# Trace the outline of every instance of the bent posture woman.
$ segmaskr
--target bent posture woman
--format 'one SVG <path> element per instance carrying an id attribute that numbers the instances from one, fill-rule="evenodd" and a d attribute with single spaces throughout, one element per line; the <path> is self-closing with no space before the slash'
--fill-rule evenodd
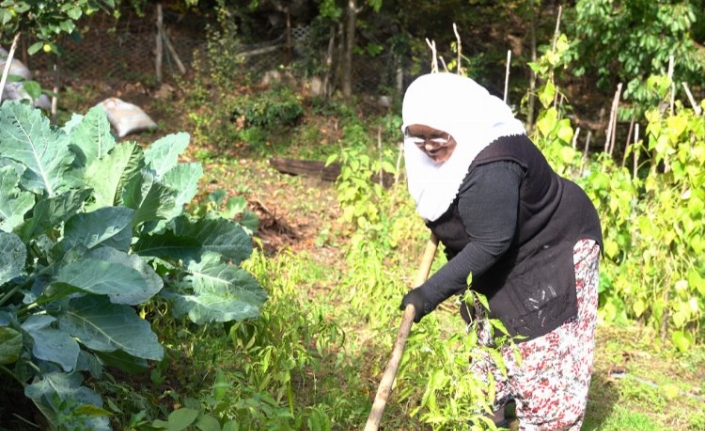
<path id="1" fill-rule="evenodd" d="M 469 288 L 486 296 L 490 302 L 489 317 L 499 319 L 512 336 L 516 336 L 521 361 L 517 361 L 510 347 L 501 351 L 508 372 L 505 378 L 489 355 L 472 363 L 472 371 L 482 376 L 492 373 L 497 383 L 494 406 L 499 412 L 508 400 L 516 401 L 516 413 L 522 430 L 579 430 L 583 420 L 592 368 L 596 317 L 599 252 L 602 240 L 600 224 L 595 208 L 581 188 L 554 172 L 506 104 L 471 79 L 448 73 L 423 75 L 411 84 L 403 100 L 403 119 L 404 147 L 409 189 L 418 213 L 445 247 L 448 262 L 424 283 L 404 296 L 401 309 L 412 303 L 416 310 L 416 323 L 445 300 Z M 461 306 L 461 314 L 468 323 L 485 312 L 478 304 Z M 480 330 L 480 340 L 484 345 L 492 346 L 489 327 Z M 472 286 L 465 283 L 472 274 Z"/>

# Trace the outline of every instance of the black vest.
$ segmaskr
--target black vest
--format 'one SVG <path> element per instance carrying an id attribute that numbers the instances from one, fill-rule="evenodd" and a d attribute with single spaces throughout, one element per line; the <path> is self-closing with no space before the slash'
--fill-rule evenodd
<path id="1" fill-rule="evenodd" d="M 577 313 L 577 306 L 573 257 L 573 247 L 579 239 L 588 238 L 602 244 L 601 228 L 596 210 L 584 191 L 574 183 L 559 176 L 553 171 L 540 151 L 525 135 L 500 137 L 479 153 L 469 168 L 470 173 L 474 167 L 497 161 L 511 161 L 520 165 L 524 173 L 520 188 L 517 228 L 510 249 L 484 274 L 473 274 L 472 288 L 488 297 L 491 317 L 500 319 L 511 335 L 525 336 L 519 342 L 539 337 L 555 329 Z M 445 246 L 449 255 L 454 256 L 471 241 L 458 214 L 457 197 L 446 213 L 428 226 Z"/>

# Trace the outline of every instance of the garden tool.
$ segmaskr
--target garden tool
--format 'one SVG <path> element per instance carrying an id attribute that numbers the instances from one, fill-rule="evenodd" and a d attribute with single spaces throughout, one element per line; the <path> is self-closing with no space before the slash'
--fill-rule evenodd
<path id="1" fill-rule="evenodd" d="M 415 315 L 415 310 L 414 306 L 410 304 L 405 308 L 402 320 L 393 349 L 390 359 L 385 370 L 370 413 L 364 431 L 375 431 L 378 429 L 387 400 L 391 391 L 394 380 Z M 424 283 L 428 277 L 436 252 L 438 243 L 438 239 L 432 234 L 426 246 L 420 267 L 415 280 L 414 288 Z"/>

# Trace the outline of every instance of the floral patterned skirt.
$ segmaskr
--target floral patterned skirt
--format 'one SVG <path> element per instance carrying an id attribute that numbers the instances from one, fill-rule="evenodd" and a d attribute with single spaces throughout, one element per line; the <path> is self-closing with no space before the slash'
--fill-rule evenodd
<path id="1" fill-rule="evenodd" d="M 471 371 L 478 376 L 494 375 L 496 392 L 494 407 L 498 410 L 507 402 L 513 399 L 516 403 L 516 414 L 520 424 L 520 430 L 529 431 L 568 430 L 580 431 L 586 408 L 588 391 L 593 367 L 594 335 L 597 318 L 599 255 L 599 246 L 594 240 L 581 240 L 574 246 L 574 258 L 578 307 L 578 314 L 550 333 L 532 340 L 502 347 L 501 352 L 508 375 L 503 375 L 488 353 L 482 352 L 471 362 Z M 492 346 L 492 337 L 488 324 L 479 324 L 479 343 L 486 346 Z M 520 361 L 515 356 L 515 349 L 520 355 Z"/>

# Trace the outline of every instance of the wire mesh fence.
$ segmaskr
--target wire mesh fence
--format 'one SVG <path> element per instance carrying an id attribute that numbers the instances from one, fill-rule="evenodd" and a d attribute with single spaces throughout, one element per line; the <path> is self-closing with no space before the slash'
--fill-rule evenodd
<path id="1" fill-rule="evenodd" d="M 127 82 L 157 83 L 158 79 L 156 62 L 158 33 L 154 15 L 149 14 L 139 19 L 132 18 L 128 23 L 118 23 L 95 20 L 89 23 L 89 30 L 83 33 L 80 40 L 65 38 L 61 43 L 63 50 L 59 64 L 62 79 L 75 82 L 83 80 L 100 81 L 117 88 Z M 301 25 L 291 28 L 290 43 L 286 43 L 286 34 L 282 34 L 273 39 L 254 44 L 238 46 L 239 52 L 244 55 L 243 65 L 253 77 L 262 76 L 268 71 L 279 70 L 284 65 L 295 66 L 290 68 L 301 72 L 305 67 L 294 67 L 298 64 L 321 64 L 328 46 L 312 46 L 311 28 Z M 165 33 L 174 51 L 164 50 L 161 76 L 163 81 L 172 83 L 179 72 L 179 62 L 189 72 L 193 72 L 197 57 L 208 61 L 208 43 L 206 31 L 209 23 L 202 19 L 186 18 L 173 13 L 164 13 Z M 356 58 L 352 72 L 353 88 L 357 94 L 376 94 L 387 93 L 397 85 L 397 60 L 391 55 L 380 55 L 373 58 L 360 56 Z M 22 58 L 35 73 L 36 79 L 48 86 L 53 85 L 54 56 L 40 52 L 33 56 Z M 31 45 L 31 41 L 26 41 L 25 46 Z"/>

